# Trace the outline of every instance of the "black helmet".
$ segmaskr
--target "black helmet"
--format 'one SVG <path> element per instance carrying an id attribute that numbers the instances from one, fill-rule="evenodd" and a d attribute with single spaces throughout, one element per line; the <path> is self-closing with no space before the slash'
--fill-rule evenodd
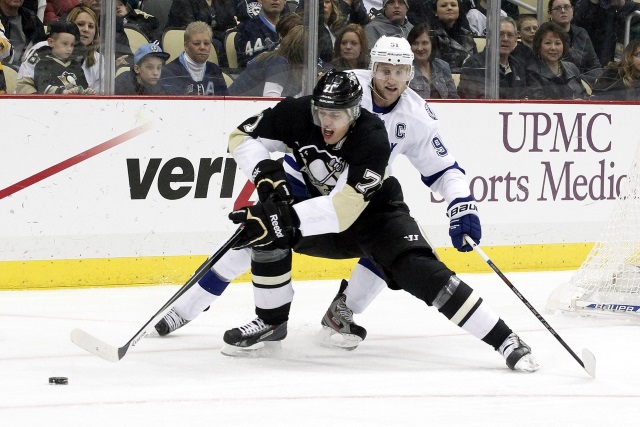
<path id="1" fill-rule="evenodd" d="M 354 73 L 338 71 L 332 69 L 320 78 L 313 91 L 313 98 L 312 102 L 313 106 L 320 108 L 333 109 L 346 109 L 352 107 L 359 106 L 363 93 L 362 88 Z"/>

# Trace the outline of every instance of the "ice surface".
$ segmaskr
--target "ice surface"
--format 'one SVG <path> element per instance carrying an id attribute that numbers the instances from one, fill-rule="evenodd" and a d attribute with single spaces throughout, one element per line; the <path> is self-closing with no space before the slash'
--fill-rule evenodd
<path id="1" fill-rule="evenodd" d="M 267 358 L 232 358 L 220 355 L 224 331 L 254 318 L 251 286 L 245 283 L 232 284 L 207 312 L 167 338 L 145 338 L 118 363 L 107 362 L 71 344 L 68 333 L 75 328 L 83 329 L 112 344 L 123 345 L 178 288 L 174 286 L 73 290 L 0 292 L 0 424 L 4 426 L 332 426 L 605 426 L 620 421 L 634 422 L 640 415 L 640 377 L 636 360 L 640 350 L 640 323 L 630 319 L 575 317 L 543 312 L 547 297 L 557 284 L 568 280 L 573 272 L 507 273 L 508 277 L 578 355 L 587 347 L 597 357 L 597 378 L 592 379 L 495 274 L 462 275 L 530 346 L 543 368 L 532 375 L 510 371 L 496 351 L 454 326 L 432 308 L 401 291 L 384 290 L 365 313 L 355 317 L 368 331 L 367 339 L 353 352 L 317 346 L 315 335 L 320 331 L 320 320 L 338 288 L 338 281 L 296 282 L 288 335 L 280 350 Z M 70 385 L 48 385 L 50 376 L 68 376 Z"/>

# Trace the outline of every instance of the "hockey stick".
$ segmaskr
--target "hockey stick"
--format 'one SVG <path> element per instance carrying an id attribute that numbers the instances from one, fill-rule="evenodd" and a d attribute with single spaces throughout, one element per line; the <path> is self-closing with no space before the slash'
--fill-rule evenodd
<path id="1" fill-rule="evenodd" d="M 121 347 L 116 347 L 105 342 L 80 329 L 75 329 L 71 331 L 71 341 L 81 348 L 105 360 L 112 362 L 117 362 L 126 355 L 130 347 L 134 346 L 143 338 L 155 329 L 155 324 L 163 318 L 177 300 L 189 289 L 198 282 L 223 255 L 230 250 L 239 239 L 240 235 L 244 228 L 242 224 L 234 233 L 231 238 L 199 267 L 193 275 L 163 306 L 157 313 L 153 315 L 131 339 L 126 344 Z"/>
<path id="2" fill-rule="evenodd" d="M 582 354 L 583 359 L 580 359 L 576 354 L 547 322 L 540 314 L 519 291 L 498 268 L 489 258 L 473 239 L 466 235 L 464 237 L 466 241 L 484 260 L 491 268 L 504 282 L 517 296 L 545 327 L 562 345 L 585 370 L 592 378 L 595 378 L 596 363 L 595 356 L 587 349 L 583 347 Z"/>

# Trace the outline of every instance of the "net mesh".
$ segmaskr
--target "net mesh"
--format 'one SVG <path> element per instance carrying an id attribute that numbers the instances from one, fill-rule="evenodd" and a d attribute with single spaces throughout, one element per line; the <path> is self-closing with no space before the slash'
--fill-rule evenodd
<path id="1" fill-rule="evenodd" d="M 611 217 L 602 235 L 569 283 L 562 284 L 550 296 L 547 306 L 549 310 L 566 310 L 570 311 L 593 310 L 620 312 L 635 312 L 624 305 L 640 306 L 640 148 L 638 148 L 633 160 L 631 170 L 623 184 Z"/>

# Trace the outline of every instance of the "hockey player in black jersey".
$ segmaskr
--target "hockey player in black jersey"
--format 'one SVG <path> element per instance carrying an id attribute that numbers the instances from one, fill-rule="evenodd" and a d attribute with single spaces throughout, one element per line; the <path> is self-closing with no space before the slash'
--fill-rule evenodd
<path id="1" fill-rule="evenodd" d="M 286 337 L 288 316 L 293 295 L 291 280 L 291 250 L 308 255 L 338 259 L 364 257 L 369 259 L 385 277 L 389 286 L 405 290 L 439 311 L 452 321 L 494 348 L 504 357 L 509 368 L 532 372 L 539 368 L 528 347 L 488 306 L 486 302 L 437 258 L 403 200 L 400 184 L 392 177 L 387 176 L 390 148 L 387 132 L 381 120 L 360 107 L 362 89 L 354 74 L 331 71 L 321 78 L 312 96 L 295 99 L 288 98 L 244 122 L 231 134 L 229 148 L 239 166 L 256 185 L 262 203 L 232 212 L 229 216 L 235 223 L 245 223 L 245 230 L 237 248 L 252 247 L 251 265 L 257 318 L 246 325 L 228 330 L 224 336 L 228 354 L 269 341 L 280 341 Z M 293 203 L 288 195 L 292 194 L 280 164 L 270 159 L 270 152 L 292 152 L 301 171 L 310 197 Z M 468 200 L 466 209 L 475 209 L 474 203 Z M 278 194 L 277 200 L 271 200 L 270 193 Z"/>

